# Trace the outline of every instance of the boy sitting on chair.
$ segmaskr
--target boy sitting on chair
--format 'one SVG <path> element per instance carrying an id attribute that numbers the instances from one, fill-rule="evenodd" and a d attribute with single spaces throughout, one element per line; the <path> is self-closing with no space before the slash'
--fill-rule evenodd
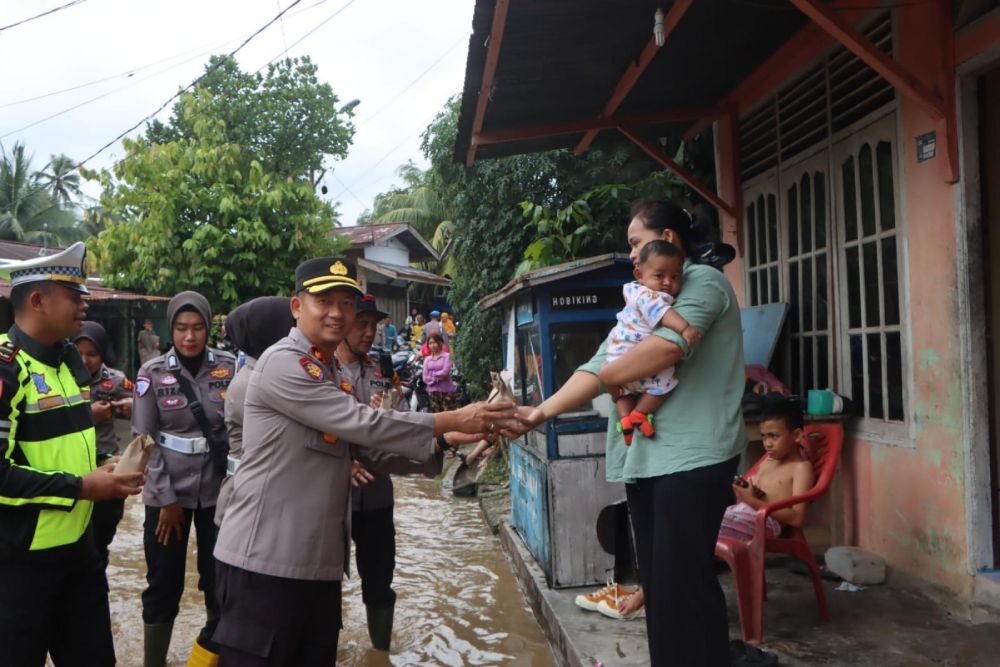
<path id="1" fill-rule="evenodd" d="M 764 407 L 759 428 L 766 453 L 754 476 L 748 480 L 738 476 L 733 480 L 733 490 L 738 502 L 726 509 L 719 537 L 746 541 L 753 537 L 756 511 L 765 505 L 807 492 L 814 484 L 813 465 L 801 455 L 800 445 L 804 424 L 801 409 L 791 402 L 781 401 Z M 766 529 L 768 538 L 778 538 L 782 529 L 782 524 L 799 527 L 805 520 L 806 504 L 804 502 L 774 512 L 767 517 Z"/>

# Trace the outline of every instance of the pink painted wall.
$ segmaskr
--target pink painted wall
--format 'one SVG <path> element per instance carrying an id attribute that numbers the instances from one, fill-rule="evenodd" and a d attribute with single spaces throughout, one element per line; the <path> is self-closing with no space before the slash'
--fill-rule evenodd
<path id="1" fill-rule="evenodd" d="M 961 384 L 962 368 L 957 333 L 958 312 L 956 238 L 958 186 L 946 182 L 942 133 L 929 116 L 902 94 L 898 94 L 898 165 L 901 176 L 900 198 L 908 271 L 904 298 L 909 300 L 910 348 L 908 371 L 913 380 L 907 408 L 912 436 L 903 447 L 848 438 L 835 495 L 842 507 L 829 507 L 830 514 L 842 513 L 837 519 L 819 507 L 812 520 L 830 520 L 835 543 L 855 544 L 885 556 L 891 568 L 948 588 L 964 598 L 972 595 L 972 577 L 968 573 L 964 465 L 966 452 Z M 942 30 L 942 15 L 937 3 L 922 3 L 895 9 L 896 61 L 940 95 L 955 97 L 950 37 Z M 937 129 L 938 157 L 922 164 L 916 163 L 916 136 Z M 742 257 L 726 268 L 726 274 L 742 295 L 744 267 Z M 725 240 L 735 244 L 735 235 L 726 227 Z"/>

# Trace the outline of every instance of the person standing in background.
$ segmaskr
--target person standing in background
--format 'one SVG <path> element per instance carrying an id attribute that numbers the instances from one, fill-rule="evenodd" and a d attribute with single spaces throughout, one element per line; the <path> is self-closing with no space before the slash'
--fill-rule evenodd
<path id="1" fill-rule="evenodd" d="M 142 365 L 160 354 L 160 339 L 154 331 L 151 319 L 144 319 L 143 326 L 138 335 L 138 351 L 140 359 L 140 365 Z"/>
<path id="2" fill-rule="evenodd" d="M 99 322 L 87 321 L 82 324 L 81 333 L 73 340 L 91 377 L 90 388 L 91 412 L 96 432 L 97 463 L 99 467 L 121 453 L 119 440 L 115 430 L 115 417 L 131 418 L 134 385 L 121 371 L 108 367 L 109 358 L 106 331 Z M 108 562 L 110 545 L 113 540 L 124 511 L 124 497 L 95 502 L 91 521 L 97 547 L 106 569 Z"/>

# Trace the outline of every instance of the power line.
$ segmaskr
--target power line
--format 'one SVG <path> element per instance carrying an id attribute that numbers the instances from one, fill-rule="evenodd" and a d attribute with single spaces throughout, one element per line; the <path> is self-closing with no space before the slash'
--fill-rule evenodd
<path id="1" fill-rule="evenodd" d="M 123 77 L 130 78 L 141 71 L 162 63 L 170 61 L 195 51 L 202 50 L 207 45 L 202 45 L 155 61 L 108 76 L 92 80 L 66 88 L 45 93 L 22 99 L 0 104 L 0 109 L 27 103 L 81 89 Z M 235 40 L 230 40 L 214 44 L 210 50 L 218 48 Z"/>
<path id="2" fill-rule="evenodd" d="M 221 65 L 221 61 L 212 66 L 186 86 L 178 91 L 161 104 L 158 108 L 105 144 L 95 152 L 80 162 L 77 166 L 82 166 L 113 145 L 156 115 L 186 91 L 194 87 L 197 83 L 210 74 Z M 303 0 L 294 0 L 289 5 L 248 37 L 227 56 L 231 58 L 271 25 L 280 20 L 283 15 L 299 4 Z"/>
<path id="3" fill-rule="evenodd" d="M 85 2 L 87 0 L 72 0 L 71 2 L 54 8 L 47 11 L 5 26 L 0 27 L 0 32 L 22 25 L 57 12 Z"/>
<path id="4" fill-rule="evenodd" d="M 0 136 L 0 140 L 21 132 L 92 103 L 145 81 L 199 59 L 217 48 L 214 46 L 199 53 L 192 57 L 146 76 L 95 96 L 64 109 L 4 134 Z"/>
<path id="5" fill-rule="evenodd" d="M 357 0 L 350 0 L 331 15 L 318 24 L 311 30 L 290 45 L 281 52 L 266 62 L 259 68 L 255 71 L 258 73 L 264 69 L 268 65 L 286 54 L 292 49 L 321 28 L 326 24 L 345 10 Z M 304 8 L 302 11 L 321 4 L 327 0 L 321 0 L 310 7 Z"/>
<path id="6" fill-rule="evenodd" d="M 357 127 L 361 127 L 373 119 L 390 106 L 407 92 L 426 75 L 445 59 L 452 51 L 469 36 L 464 33 L 437 59 L 414 79 L 395 96 L 380 108 L 360 122 Z"/>

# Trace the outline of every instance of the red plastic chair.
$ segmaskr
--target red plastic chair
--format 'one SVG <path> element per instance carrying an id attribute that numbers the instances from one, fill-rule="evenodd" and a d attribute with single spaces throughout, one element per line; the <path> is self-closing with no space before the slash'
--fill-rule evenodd
<path id="1" fill-rule="evenodd" d="M 741 627 L 744 641 L 754 644 L 761 643 L 763 636 L 763 603 L 766 598 L 765 553 L 778 553 L 792 556 L 804 562 L 810 570 L 821 617 L 829 622 L 830 615 L 819 569 L 801 528 L 785 526 L 779 538 L 766 538 L 766 518 L 775 511 L 818 498 L 828 490 L 838 464 L 843 444 L 843 428 L 838 424 L 810 424 L 805 427 L 802 447 L 803 455 L 812 462 L 817 482 L 807 493 L 766 505 L 757 511 L 754 537 L 748 542 L 719 537 L 714 554 L 727 562 L 735 578 Z M 745 476 L 754 476 L 760 465 L 759 461 Z"/>

